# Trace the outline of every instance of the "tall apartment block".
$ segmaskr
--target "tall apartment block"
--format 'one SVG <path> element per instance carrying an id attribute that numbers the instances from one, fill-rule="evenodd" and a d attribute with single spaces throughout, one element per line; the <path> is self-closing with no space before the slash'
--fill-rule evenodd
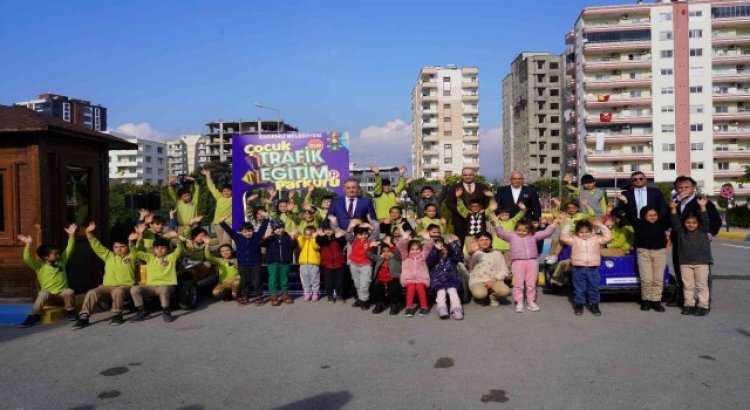
<path id="1" fill-rule="evenodd" d="M 426 67 L 421 69 L 412 93 L 412 107 L 414 131 L 412 149 L 412 164 L 414 177 L 432 179 L 461 173 L 462 167 L 471 167 L 479 171 L 479 146 L 478 67 L 460 67 L 449 65 L 445 67 Z"/>
<path id="2" fill-rule="evenodd" d="M 750 62 L 750 1 L 707 1 L 695 0 L 690 2 L 678 1 L 584 8 L 573 29 L 567 36 L 570 71 L 576 74 L 571 81 L 574 91 L 569 97 L 576 100 L 575 131 L 578 141 L 578 166 L 581 173 L 591 173 L 606 185 L 613 186 L 617 178 L 627 178 L 632 171 L 640 170 L 656 182 L 671 182 L 679 175 L 690 175 L 697 180 L 701 190 L 711 195 L 717 194 L 723 184 L 743 175 L 745 166 L 750 164 L 750 76 L 746 67 Z M 739 195 L 750 195 L 750 187 L 735 187 Z"/>
<path id="3" fill-rule="evenodd" d="M 188 175 L 209 161 L 208 148 L 207 140 L 200 134 L 187 134 L 174 141 L 167 143 L 168 163 L 168 172 L 170 176 Z"/>
<path id="4" fill-rule="evenodd" d="M 140 138 L 117 132 L 109 131 L 107 133 L 123 139 L 138 146 L 138 150 L 115 150 L 109 151 L 109 175 L 110 183 L 121 183 L 126 182 L 141 185 L 145 184 L 158 185 L 163 185 L 167 182 L 168 168 L 167 143 Z"/>
<path id="5" fill-rule="evenodd" d="M 267 120 L 245 121 L 217 121 L 208 123 L 209 132 L 206 136 L 209 161 L 231 161 L 232 157 L 232 135 L 239 134 L 273 134 L 297 132 L 298 129 L 279 120 Z"/>
<path id="6" fill-rule="evenodd" d="M 71 98 L 65 96 L 47 93 L 39 95 L 38 99 L 15 103 L 14 105 L 20 106 L 24 106 L 30 109 L 48 116 L 61 119 L 67 122 L 84 126 L 97 131 L 103 131 L 107 130 L 107 109 L 100 105 L 94 105 L 89 101 Z"/>
<path id="7" fill-rule="evenodd" d="M 525 52 L 518 55 L 511 64 L 510 72 L 502 82 L 503 108 L 503 138 L 504 174 L 507 178 L 512 171 L 521 171 L 531 181 L 543 178 L 559 178 L 565 170 L 563 143 L 563 98 L 565 78 L 565 56 L 547 53 Z"/>

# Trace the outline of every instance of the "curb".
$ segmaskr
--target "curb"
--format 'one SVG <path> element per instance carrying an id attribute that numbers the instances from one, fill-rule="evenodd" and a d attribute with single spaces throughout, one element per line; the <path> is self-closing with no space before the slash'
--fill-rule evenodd
<path id="1" fill-rule="evenodd" d="M 720 232 L 717 234 L 717 238 L 722 239 L 732 240 L 739 241 L 750 241 L 750 234 L 743 233 L 739 232 Z"/>

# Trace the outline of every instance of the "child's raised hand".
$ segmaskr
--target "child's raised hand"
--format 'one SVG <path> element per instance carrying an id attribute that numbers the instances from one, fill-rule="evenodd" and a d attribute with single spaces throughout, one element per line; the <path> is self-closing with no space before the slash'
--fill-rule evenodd
<path id="1" fill-rule="evenodd" d="M 568 173 L 564 175 L 563 180 L 566 184 L 571 184 L 573 180 L 573 178 L 572 174 Z"/>
<path id="2" fill-rule="evenodd" d="M 89 222 L 89 223 L 85 230 L 85 231 L 87 234 L 91 234 L 95 231 L 96 227 L 96 225 L 94 221 L 93 220 Z"/>
<path id="3" fill-rule="evenodd" d="M 150 211 L 144 208 L 140 209 L 139 210 L 139 218 L 140 220 L 144 220 L 150 213 Z"/>
<path id="4" fill-rule="evenodd" d="M 440 218 L 440 225 L 446 226 L 447 224 L 447 219 L 445 218 Z"/>
<path id="5" fill-rule="evenodd" d="M 670 208 L 672 213 L 677 213 L 678 202 L 672 201 L 669 205 Z"/>
<path id="6" fill-rule="evenodd" d="M 346 235 L 346 232 L 340 229 L 336 231 L 334 235 L 336 238 L 340 238 Z"/>
<path id="7" fill-rule="evenodd" d="M 523 202 L 519 201 L 517 205 L 519 209 L 524 210 L 526 210 L 526 206 Z"/>
<path id="8" fill-rule="evenodd" d="M 177 209 L 175 208 L 171 208 L 169 211 L 169 215 L 170 219 L 174 219 Z M 145 222 L 148 223 L 150 222 Z"/>
<path id="9" fill-rule="evenodd" d="M 311 194 L 315 189 L 315 185 L 314 183 L 310 183 L 307 188 L 308 195 L 309 194 Z"/>
<path id="10" fill-rule="evenodd" d="M 374 174 L 378 174 L 379 172 L 379 167 L 375 165 L 371 165 L 370 167 L 370 171 L 374 173 Z"/>
<path id="11" fill-rule="evenodd" d="M 17 234 L 17 239 L 22 242 L 28 247 L 30 247 L 32 243 L 32 237 L 29 235 L 25 235 L 19 234 L 18 236 Z"/>
<path id="12" fill-rule="evenodd" d="M 594 218 L 590 218 L 591 225 L 598 226 L 602 225 L 602 221 L 601 219 L 597 217 L 592 217 Z"/>
<path id="13" fill-rule="evenodd" d="M 485 189 L 483 192 L 483 194 L 487 197 L 492 198 L 494 195 L 491 189 Z"/>
<path id="14" fill-rule="evenodd" d="M 178 234 L 176 231 L 171 231 L 167 233 L 166 232 L 166 236 L 171 239 L 178 238 L 179 235 Z"/>
<path id="15" fill-rule="evenodd" d="M 469 246 L 469 251 L 470 253 L 474 253 L 478 251 L 479 249 L 479 247 L 478 242 L 474 241 Z"/>
<path id="16" fill-rule="evenodd" d="M 627 198 L 624 194 L 620 193 L 617 198 L 617 199 L 625 204 L 629 203 L 628 202 Z"/>
<path id="17" fill-rule="evenodd" d="M 204 169 L 201 170 L 200 173 L 208 178 L 210 178 L 211 174 L 210 170 L 204 168 Z"/>
<path id="18" fill-rule="evenodd" d="M 288 194 L 288 197 L 289 201 L 292 201 L 294 198 L 296 194 L 296 191 L 294 190 L 290 190 Z"/>
<path id="19" fill-rule="evenodd" d="M 194 182 L 195 180 L 196 179 L 190 176 L 186 176 L 185 175 L 184 180 L 190 182 Z"/>
<path id="20" fill-rule="evenodd" d="M 146 227 L 146 225 L 144 224 L 137 224 L 134 229 L 136 233 L 140 235 L 145 231 Z"/>
<path id="21" fill-rule="evenodd" d="M 404 166 L 400 166 L 398 170 L 398 172 L 400 176 L 404 176 L 407 170 L 408 169 Z"/>
<path id="22" fill-rule="evenodd" d="M 461 187 L 457 187 L 455 191 L 455 196 L 460 199 L 462 197 L 463 193 L 463 188 Z"/>
<path id="23" fill-rule="evenodd" d="M 69 236 L 73 236 L 75 233 L 78 227 L 78 225 L 74 223 L 72 224 L 71 224 L 65 229 L 64 230 Z"/>
<path id="24" fill-rule="evenodd" d="M 171 185 L 176 183 L 177 181 L 177 176 L 173 175 L 170 175 L 168 179 L 168 183 Z"/>
<path id="25" fill-rule="evenodd" d="M 554 198 L 554 196 L 551 200 L 552 205 L 557 208 L 558 207 L 561 205 L 561 202 L 558 198 Z"/>
<path id="26" fill-rule="evenodd" d="M 454 234 L 449 234 L 445 236 L 446 243 L 448 243 L 459 242 L 459 238 Z"/>
<path id="27" fill-rule="evenodd" d="M 260 195 L 256 192 L 254 193 L 253 193 L 247 197 L 246 198 L 247 203 L 255 201 L 259 196 Z"/>
<path id="28" fill-rule="evenodd" d="M 198 215 L 196 216 L 190 220 L 190 225 L 192 225 L 200 223 L 204 216 Z"/>
<path id="29" fill-rule="evenodd" d="M 406 185 L 409 186 L 412 184 L 414 179 L 412 178 L 408 178 L 405 182 Z"/>

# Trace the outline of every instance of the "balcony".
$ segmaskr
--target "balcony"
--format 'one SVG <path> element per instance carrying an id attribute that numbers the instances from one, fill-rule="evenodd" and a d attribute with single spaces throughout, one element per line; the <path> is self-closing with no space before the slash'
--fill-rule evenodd
<path id="1" fill-rule="evenodd" d="M 564 38 L 566 44 L 574 44 L 576 39 L 576 34 L 574 30 L 572 30 L 567 33 L 566 34 Z"/>
<path id="2" fill-rule="evenodd" d="M 729 45 L 746 44 L 750 44 L 750 35 L 745 34 L 737 36 L 735 35 L 727 36 L 723 36 L 719 35 L 712 38 L 712 46 Z"/>
<path id="3" fill-rule="evenodd" d="M 598 116 L 587 116 L 586 121 L 586 126 L 605 126 L 609 124 L 648 124 L 652 123 L 652 116 L 642 116 L 638 117 L 634 116 L 630 117 L 624 117 L 613 115 L 610 120 L 607 121 L 607 117 L 602 118 Z"/>
<path id="4" fill-rule="evenodd" d="M 463 135 L 462 140 L 463 142 L 468 143 L 472 143 L 479 142 L 479 136 L 477 135 Z"/>
<path id="5" fill-rule="evenodd" d="M 479 156 L 479 149 L 463 149 L 463 154 L 466 156 Z"/>
<path id="6" fill-rule="evenodd" d="M 746 159 L 750 158 L 750 151 L 744 150 L 736 150 L 732 151 L 714 151 L 713 153 L 714 159 Z"/>
<path id="7" fill-rule="evenodd" d="M 626 152 L 617 152 L 603 151 L 599 152 L 592 150 L 587 150 L 586 162 L 595 163 L 610 163 L 614 161 L 636 162 L 651 161 L 653 160 L 653 153 L 651 152 L 636 153 Z"/>
<path id="8" fill-rule="evenodd" d="M 734 28 L 744 26 L 750 26 L 750 17 L 744 16 L 739 17 L 725 18 L 716 18 L 712 19 L 712 28 L 730 27 Z"/>
<path id="9" fill-rule="evenodd" d="M 426 149 L 422 151 L 422 156 L 425 157 L 430 157 L 439 156 L 439 153 L 437 149 Z"/>
<path id="10" fill-rule="evenodd" d="M 468 106 L 470 107 L 463 107 L 463 113 L 466 114 L 476 114 L 479 112 L 478 107 L 474 107 Z"/>
<path id="11" fill-rule="evenodd" d="M 714 178 L 739 178 L 745 175 L 745 171 L 743 170 L 720 170 L 714 169 L 713 174 Z"/>
<path id="12" fill-rule="evenodd" d="M 423 169 L 428 170 L 438 170 L 439 168 L 439 164 L 437 163 L 424 163 L 422 166 Z"/>
<path id="13" fill-rule="evenodd" d="M 713 132 L 713 140 L 743 140 L 747 141 L 750 140 L 750 130 L 738 129 L 740 130 L 721 132 Z"/>
<path id="14" fill-rule="evenodd" d="M 641 60 L 627 60 L 621 61 L 617 60 L 605 61 L 589 61 L 584 64 L 584 71 L 587 72 L 628 69 L 641 68 L 651 68 L 652 63 L 650 54 Z"/>
<path id="15" fill-rule="evenodd" d="M 746 54 L 730 54 L 718 56 L 719 55 L 714 55 L 712 60 L 713 66 L 725 65 L 729 65 L 744 64 L 750 63 L 750 53 Z"/>
<path id="16" fill-rule="evenodd" d="M 626 143 L 647 143 L 653 141 L 653 135 L 613 135 L 605 135 L 604 140 L 605 142 L 605 146 L 612 144 L 614 145 Z M 596 134 L 592 133 L 588 133 L 586 137 L 586 144 L 591 145 L 596 144 L 597 139 Z"/>
<path id="17" fill-rule="evenodd" d="M 620 171 L 614 172 L 614 170 L 606 171 L 602 171 L 587 169 L 588 173 L 595 177 L 597 179 L 613 179 L 615 178 L 623 180 L 625 179 L 629 179 L 631 175 L 631 171 Z M 648 179 L 654 179 L 654 171 L 642 171 Z"/>
<path id="18" fill-rule="evenodd" d="M 714 83 L 721 82 L 746 83 L 750 82 L 750 77 L 747 73 L 741 72 L 731 72 L 727 73 L 712 73 Z"/>
<path id="19" fill-rule="evenodd" d="M 474 67 L 465 67 L 463 68 L 462 69 L 462 74 L 465 75 L 478 75 L 478 68 Z"/>
<path id="20" fill-rule="evenodd" d="M 438 97 L 437 94 L 430 94 L 428 95 L 422 95 L 422 96 L 421 100 L 424 102 L 436 102 L 438 101 Z"/>
<path id="21" fill-rule="evenodd" d="M 479 122 L 463 122 L 462 126 L 464 127 L 462 128 L 474 128 L 478 129 L 479 127 Z"/>
<path id="22" fill-rule="evenodd" d="M 462 101 L 465 102 L 477 102 L 479 98 L 479 96 L 477 95 L 469 95 L 465 94 L 463 95 L 462 96 Z"/>
<path id="23" fill-rule="evenodd" d="M 462 88 L 465 89 L 477 89 L 479 84 L 478 82 L 465 81 L 463 82 L 462 83 Z"/>
<path id="24" fill-rule="evenodd" d="M 439 142 L 439 138 L 437 134 L 428 134 L 424 135 L 423 133 L 422 142 L 425 143 L 435 143 Z"/>
<path id="25" fill-rule="evenodd" d="M 585 107 L 589 109 L 617 107 L 630 106 L 652 106 L 652 97 L 638 97 L 636 98 L 612 98 L 607 101 L 592 100 L 588 98 L 585 101 Z"/>
<path id="26" fill-rule="evenodd" d="M 720 93 L 714 92 L 712 99 L 715 103 L 718 102 L 729 102 L 750 101 L 750 90 L 745 89 L 736 92 L 732 92 Z"/>
<path id="27" fill-rule="evenodd" d="M 436 128 L 438 127 L 438 123 L 435 121 L 431 121 L 427 122 L 423 122 L 422 124 L 422 128 L 425 129 L 429 129 Z"/>
<path id="28" fill-rule="evenodd" d="M 423 117 L 428 116 L 437 115 L 438 113 L 436 108 L 430 108 L 426 109 L 422 109 L 422 115 Z"/>
<path id="29" fill-rule="evenodd" d="M 630 50 L 651 50 L 651 41 L 642 41 L 617 41 L 611 42 L 589 43 L 584 44 L 584 53 L 592 53 L 615 52 Z"/>
<path id="30" fill-rule="evenodd" d="M 621 79 L 599 80 L 584 81 L 584 88 L 588 90 L 601 89 L 628 88 L 650 88 L 652 84 L 652 78 L 643 78 L 641 79 Z"/>
<path id="31" fill-rule="evenodd" d="M 750 110 L 744 112 L 722 113 L 719 114 L 715 113 L 713 115 L 713 122 L 732 121 L 750 121 Z"/>
<path id="32" fill-rule="evenodd" d="M 424 81 L 421 83 L 421 87 L 424 89 L 437 88 L 437 84 L 436 82 L 428 81 Z"/>
<path id="33" fill-rule="evenodd" d="M 479 163 L 468 163 L 464 162 L 463 166 L 469 168 L 475 169 L 475 170 L 479 169 L 480 166 Z"/>

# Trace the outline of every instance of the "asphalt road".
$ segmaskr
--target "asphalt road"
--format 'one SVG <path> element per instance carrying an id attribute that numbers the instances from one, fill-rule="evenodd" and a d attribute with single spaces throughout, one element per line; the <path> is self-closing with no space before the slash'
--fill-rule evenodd
<path id="1" fill-rule="evenodd" d="M 716 240 L 713 246 L 716 261 L 713 310 L 706 318 L 683 317 L 675 307 L 664 313 L 640 312 L 635 298 L 604 299 L 602 317 L 574 316 L 566 297 L 538 293 L 541 312 L 516 314 L 509 305 L 493 308 L 468 304 L 464 322 L 440 321 L 433 311 L 429 317 L 377 316 L 348 306 L 298 302 L 290 306 L 237 307 L 234 303 L 215 302 L 192 312 L 180 312 L 176 322 L 167 325 L 157 316 L 145 322 L 109 327 L 107 313 L 95 315 L 93 327 L 73 332 L 68 322 L 26 329 L 0 327 L 0 408 L 49 409 L 79 408 L 198 409 L 235 408 L 327 409 L 422 408 L 455 409 L 475 408 L 554 409 L 750 409 L 750 298 L 749 243 Z"/>

